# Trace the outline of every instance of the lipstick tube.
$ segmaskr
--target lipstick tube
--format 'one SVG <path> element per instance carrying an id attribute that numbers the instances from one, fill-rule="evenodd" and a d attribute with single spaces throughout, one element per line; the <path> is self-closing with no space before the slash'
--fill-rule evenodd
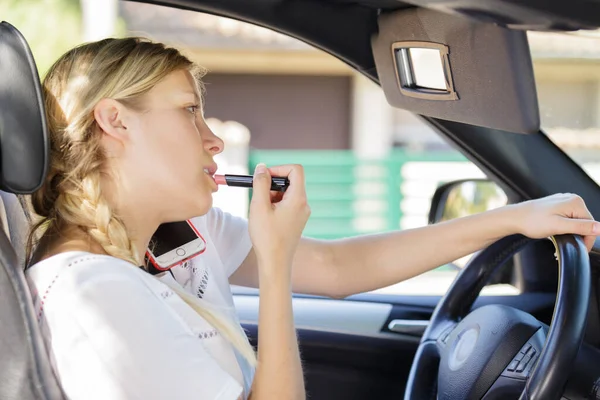
<path id="1" fill-rule="evenodd" d="M 227 175 L 214 175 L 215 182 L 219 185 L 225 185 L 235 187 L 253 188 L 253 176 L 249 175 Z M 289 179 L 280 177 L 271 177 L 271 190 L 274 191 L 285 192 L 289 185 Z"/>

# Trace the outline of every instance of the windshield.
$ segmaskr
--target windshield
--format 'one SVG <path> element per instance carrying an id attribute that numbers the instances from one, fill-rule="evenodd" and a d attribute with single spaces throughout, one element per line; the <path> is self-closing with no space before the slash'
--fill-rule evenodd
<path id="1" fill-rule="evenodd" d="M 593 178 L 600 182 L 600 30 L 557 33 L 529 32 L 528 36 L 533 62 L 539 104 L 542 129 L 550 138 L 555 143 L 588 171 Z"/>

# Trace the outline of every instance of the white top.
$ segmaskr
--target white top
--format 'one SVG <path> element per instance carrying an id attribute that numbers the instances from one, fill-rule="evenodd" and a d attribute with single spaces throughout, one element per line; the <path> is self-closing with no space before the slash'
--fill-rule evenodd
<path id="1" fill-rule="evenodd" d="M 208 215 L 192 221 L 207 242 L 207 250 L 189 262 L 173 269 L 176 283 L 168 272 L 159 279 L 122 260 L 113 257 L 82 252 L 67 252 L 46 259 L 29 268 L 26 273 L 31 289 L 38 318 L 54 370 L 68 399 L 182 399 L 205 399 L 234 400 L 248 396 L 254 372 L 250 366 L 218 332 L 176 295 L 160 280 L 170 280 L 172 285 L 179 283 L 187 290 L 198 295 L 238 323 L 228 279 L 245 258 L 251 246 L 245 221 L 214 208 Z"/>

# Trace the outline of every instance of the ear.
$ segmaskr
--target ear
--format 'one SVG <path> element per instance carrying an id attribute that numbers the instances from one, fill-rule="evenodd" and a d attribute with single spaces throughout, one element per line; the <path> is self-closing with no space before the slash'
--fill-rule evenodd
<path id="1" fill-rule="evenodd" d="M 128 113 L 129 110 L 121 103 L 113 99 L 105 98 L 100 100 L 94 109 L 94 117 L 100 129 L 108 136 L 120 142 L 123 142 L 127 140 L 129 134 L 127 125 Z"/>

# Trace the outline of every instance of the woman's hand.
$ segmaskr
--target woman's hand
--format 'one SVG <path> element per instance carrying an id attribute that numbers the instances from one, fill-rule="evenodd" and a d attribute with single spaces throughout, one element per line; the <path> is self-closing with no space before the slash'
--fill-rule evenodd
<path id="1" fill-rule="evenodd" d="M 253 192 L 250 206 L 249 231 L 257 261 L 260 290 L 259 313 L 259 324 L 261 331 L 258 341 L 258 365 L 253 385 L 252 398 L 257 400 L 278 399 L 306 399 L 304 382 L 293 316 L 291 284 L 292 261 L 303 230 L 310 214 L 306 196 L 303 167 L 296 165 L 282 166 L 268 170 L 264 164 L 258 164 L 254 174 Z M 289 178 L 290 184 L 285 193 L 271 192 L 271 174 Z"/>
<path id="2" fill-rule="evenodd" d="M 600 233 L 600 223 L 595 221 L 580 196 L 568 194 L 558 194 L 538 199 L 516 204 L 514 206 L 515 215 L 513 216 L 519 225 L 518 232 L 532 238 L 543 238 L 559 234 L 577 234 L 583 236 L 587 247 L 590 251 L 596 238 Z"/>
<path id="3" fill-rule="evenodd" d="M 303 168 L 298 165 L 288 165 L 273 168 L 269 171 L 264 164 L 258 164 L 254 174 L 253 191 L 249 216 L 249 231 L 259 265 L 265 268 L 281 268 L 281 263 L 290 267 L 303 230 L 310 214 L 310 209 L 307 203 Z M 287 177 L 291 183 L 285 193 L 270 192 L 271 182 L 271 173 L 281 177 Z"/>

